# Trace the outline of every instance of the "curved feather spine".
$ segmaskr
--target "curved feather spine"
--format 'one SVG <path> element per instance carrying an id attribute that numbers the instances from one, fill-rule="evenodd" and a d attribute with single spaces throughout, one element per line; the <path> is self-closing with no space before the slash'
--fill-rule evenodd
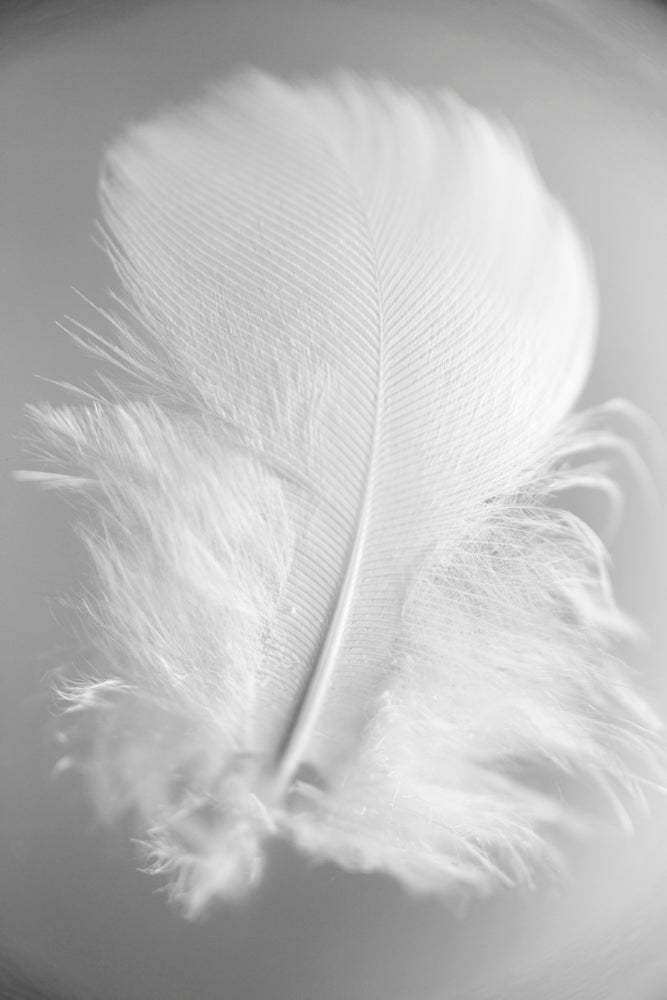
<path id="1" fill-rule="evenodd" d="M 279 797 L 285 791 L 303 759 L 313 729 L 325 700 L 334 672 L 352 607 L 363 559 L 372 502 L 372 483 L 375 466 L 381 406 L 381 394 L 380 390 L 382 359 L 381 354 L 378 366 L 378 401 L 367 476 L 358 523 L 346 569 L 328 629 L 314 668 L 303 693 L 296 704 L 294 712 L 278 750 L 274 772 L 273 794 Z"/>

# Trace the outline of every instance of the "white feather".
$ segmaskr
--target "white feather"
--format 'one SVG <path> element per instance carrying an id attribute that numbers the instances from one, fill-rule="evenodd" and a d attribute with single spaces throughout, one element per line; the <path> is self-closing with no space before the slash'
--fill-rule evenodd
<path id="1" fill-rule="evenodd" d="M 596 298 L 591 266 L 569 219 L 545 189 L 515 135 L 449 95 L 418 93 L 349 76 L 290 85 L 256 73 L 208 92 L 202 101 L 128 130 L 106 156 L 100 189 L 108 247 L 123 282 L 132 321 L 116 321 L 116 342 L 90 337 L 88 346 L 132 375 L 136 386 L 78 407 L 35 410 L 46 452 L 69 473 L 54 481 L 85 492 L 89 512 L 83 529 L 100 585 L 85 610 L 99 660 L 65 690 L 71 707 L 93 717 L 87 766 L 96 803 L 105 817 L 133 810 L 156 869 L 171 872 L 172 891 L 194 916 L 212 899 L 244 891 L 261 875 L 265 839 L 281 835 L 317 857 L 355 869 L 387 871 L 418 890 L 469 884 L 486 891 L 500 880 L 522 879 L 550 852 L 543 825 L 569 821 L 567 806 L 529 780 L 530 769 L 580 770 L 602 784 L 635 785 L 638 762 L 649 756 L 655 721 L 612 654 L 612 642 L 629 625 L 611 598 L 603 547 L 589 528 L 549 502 L 549 495 L 578 481 L 610 484 L 598 465 L 572 471 L 567 457 L 610 440 L 595 417 L 563 422 L 584 382 L 595 346 Z"/>

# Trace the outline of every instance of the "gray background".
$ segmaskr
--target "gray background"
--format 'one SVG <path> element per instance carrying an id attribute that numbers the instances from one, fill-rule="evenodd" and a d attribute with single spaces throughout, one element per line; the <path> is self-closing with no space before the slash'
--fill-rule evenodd
<path id="1" fill-rule="evenodd" d="M 197 926 L 183 924 L 154 891 L 157 883 L 136 873 L 126 830 L 114 835 L 97 828 L 73 776 L 51 781 L 56 754 L 46 674 L 66 659 L 73 640 L 61 598 L 85 573 L 84 559 L 71 532 L 72 513 L 61 499 L 9 480 L 9 470 L 26 465 L 15 436 L 25 424 L 21 409 L 27 401 L 64 398 L 61 390 L 35 376 L 81 382 L 93 366 L 54 324 L 66 314 L 93 319 L 71 285 L 101 304 L 114 276 L 92 243 L 97 166 L 102 148 L 124 121 L 197 94 L 204 83 L 249 63 L 277 71 L 323 71 L 343 65 L 409 82 L 452 86 L 471 102 L 505 113 L 529 139 L 543 175 L 570 207 L 597 256 L 602 303 L 601 341 L 584 404 L 622 394 L 643 406 L 667 432 L 666 362 L 667 104 L 667 20 L 659 7 L 639 3 L 441 2 L 246 3 L 31 5 L 0 23 L 0 324 L 2 399 L 0 541 L 2 546 L 0 724 L 0 938 L 11 952 L 98 997 L 212 1000 L 432 1000 L 450 997 L 656 998 L 667 994 L 667 963 L 661 938 L 665 918 L 667 805 L 658 796 L 632 841 L 608 830 L 595 842 L 568 848 L 572 878 L 559 895 L 543 888 L 525 899 L 506 894 L 472 905 L 463 919 L 440 904 L 409 898 L 381 877 L 357 877 L 277 852 L 264 885 L 254 897 Z M 649 517 L 630 485 L 626 524 L 614 549 L 616 585 L 623 601 L 648 626 L 653 645 L 633 656 L 653 702 L 665 703 L 665 523 Z"/>

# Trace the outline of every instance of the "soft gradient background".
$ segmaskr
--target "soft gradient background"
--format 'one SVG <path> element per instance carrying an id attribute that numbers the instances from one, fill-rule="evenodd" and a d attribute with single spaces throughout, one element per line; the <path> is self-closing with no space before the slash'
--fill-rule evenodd
<path id="1" fill-rule="evenodd" d="M 26 401 L 63 399 L 63 391 L 37 377 L 84 382 L 94 367 L 55 325 L 66 313 L 93 322 L 92 310 L 72 291 L 72 285 L 103 306 L 114 276 L 92 241 L 97 166 L 102 148 L 125 121 L 197 94 L 204 83 L 250 63 L 277 72 L 322 72 L 342 65 L 412 83 L 454 87 L 470 102 L 506 115 L 525 135 L 550 186 L 566 201 L 595 251 L 603 310 L 599 355 L 583 404 L 620 394 L 642 405 L 667 432 L 667 253 L 667 18 L 662 8 L 639 0 L 561 3 L 524 0 L 301 2 L 247 0 L 235 3 L 8 4 L 0 18 L 0 202 L 1 562 L 2 666 L 0 673 L 0 947 L 52 975 L 77 995 L 136 1000 L 436 1000 L 447 998 L 656 1000 L 667 995 L 667 957 L 663 943 L 667 903 L 667 802 L 656 796 L 651 820 L 640 820 L 634 840 L 612 831 L 569 850 L 572 877 L 559 895 L 546 888 L 519 899 L 509 893 L 472 905 L 464 917 L 435 902 L 411 899 L 383 878 L 352 876 L 327 867 L 313 871 L 300 859 L 278 851 L 260 892 L 201 925 L 185 925 L 155 892 L 157 882 L 136 873 L 128 836 L 98 830 L 73 775 L 54 782 L 49 774 L 57 758 L 46 673 L 67 658 L 74 641 L 61 600 L 85 575 L 84 559 L 71 530 L 72 514 L 62 499 L 8 479 L 11 470 L 25 465 L 17 440 Z M 667 702 L 665 520 L 650 516 L 630 486 L 626 524 L 614 548 L 615 579 L 623 601 L 647 626 L 653 644 L 633 657 L 654 704 Z"/>

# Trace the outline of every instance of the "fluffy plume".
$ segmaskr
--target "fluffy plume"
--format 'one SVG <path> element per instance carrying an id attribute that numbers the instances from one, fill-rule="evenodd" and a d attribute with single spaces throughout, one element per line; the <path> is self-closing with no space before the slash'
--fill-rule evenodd
<path id="1" fill-rule="evenodd" d="M 416 890 L 441 891 L 465 884 L 486 892 L 500 881 L 523 881 L 552 854 L 549 826 L 572 824 L 573 813 L 537 774 L 581 772 L 619 801 L 620 789 L 637 790 L 658 725 L 614 655 L 615 641 L 633 629 L 611 597 L 604 546 L 588 525 L 552 502 L 561 490 L 584 484 L 614 490 L 605 467 L 584 453 L 619 442 L 600 413 L 569 417 L 595 350 L 596 297 L 589 259 L 564 211 L 546 191 L 515 135 L 449 95 L 419 93 L 347 76 L 290 85 L 257 73 L 212 89 L 201 101 L 127 130 L 105 156 L 100 193 L 107 247 L 124 286 L 126 310 L 109 339 L 88 331 L 87 348 L 121 368 L 125 380 L 68 408 L 34 408 L 48 483 L 83 495 L 82 532 L 95 570 L 96 590 L 82 603 L 95 663 L 63 687 L 72 719 L 86 720 L 86 774 L 102 817 L 133 813 L 154 870 L 168 872 L 172 891 L 189 915 L 200 914 L 211 900 L 243 893 L 260 878 L 267 839 L 283 837 L 314 857 L 357 870 L 384 870 Z"/>

